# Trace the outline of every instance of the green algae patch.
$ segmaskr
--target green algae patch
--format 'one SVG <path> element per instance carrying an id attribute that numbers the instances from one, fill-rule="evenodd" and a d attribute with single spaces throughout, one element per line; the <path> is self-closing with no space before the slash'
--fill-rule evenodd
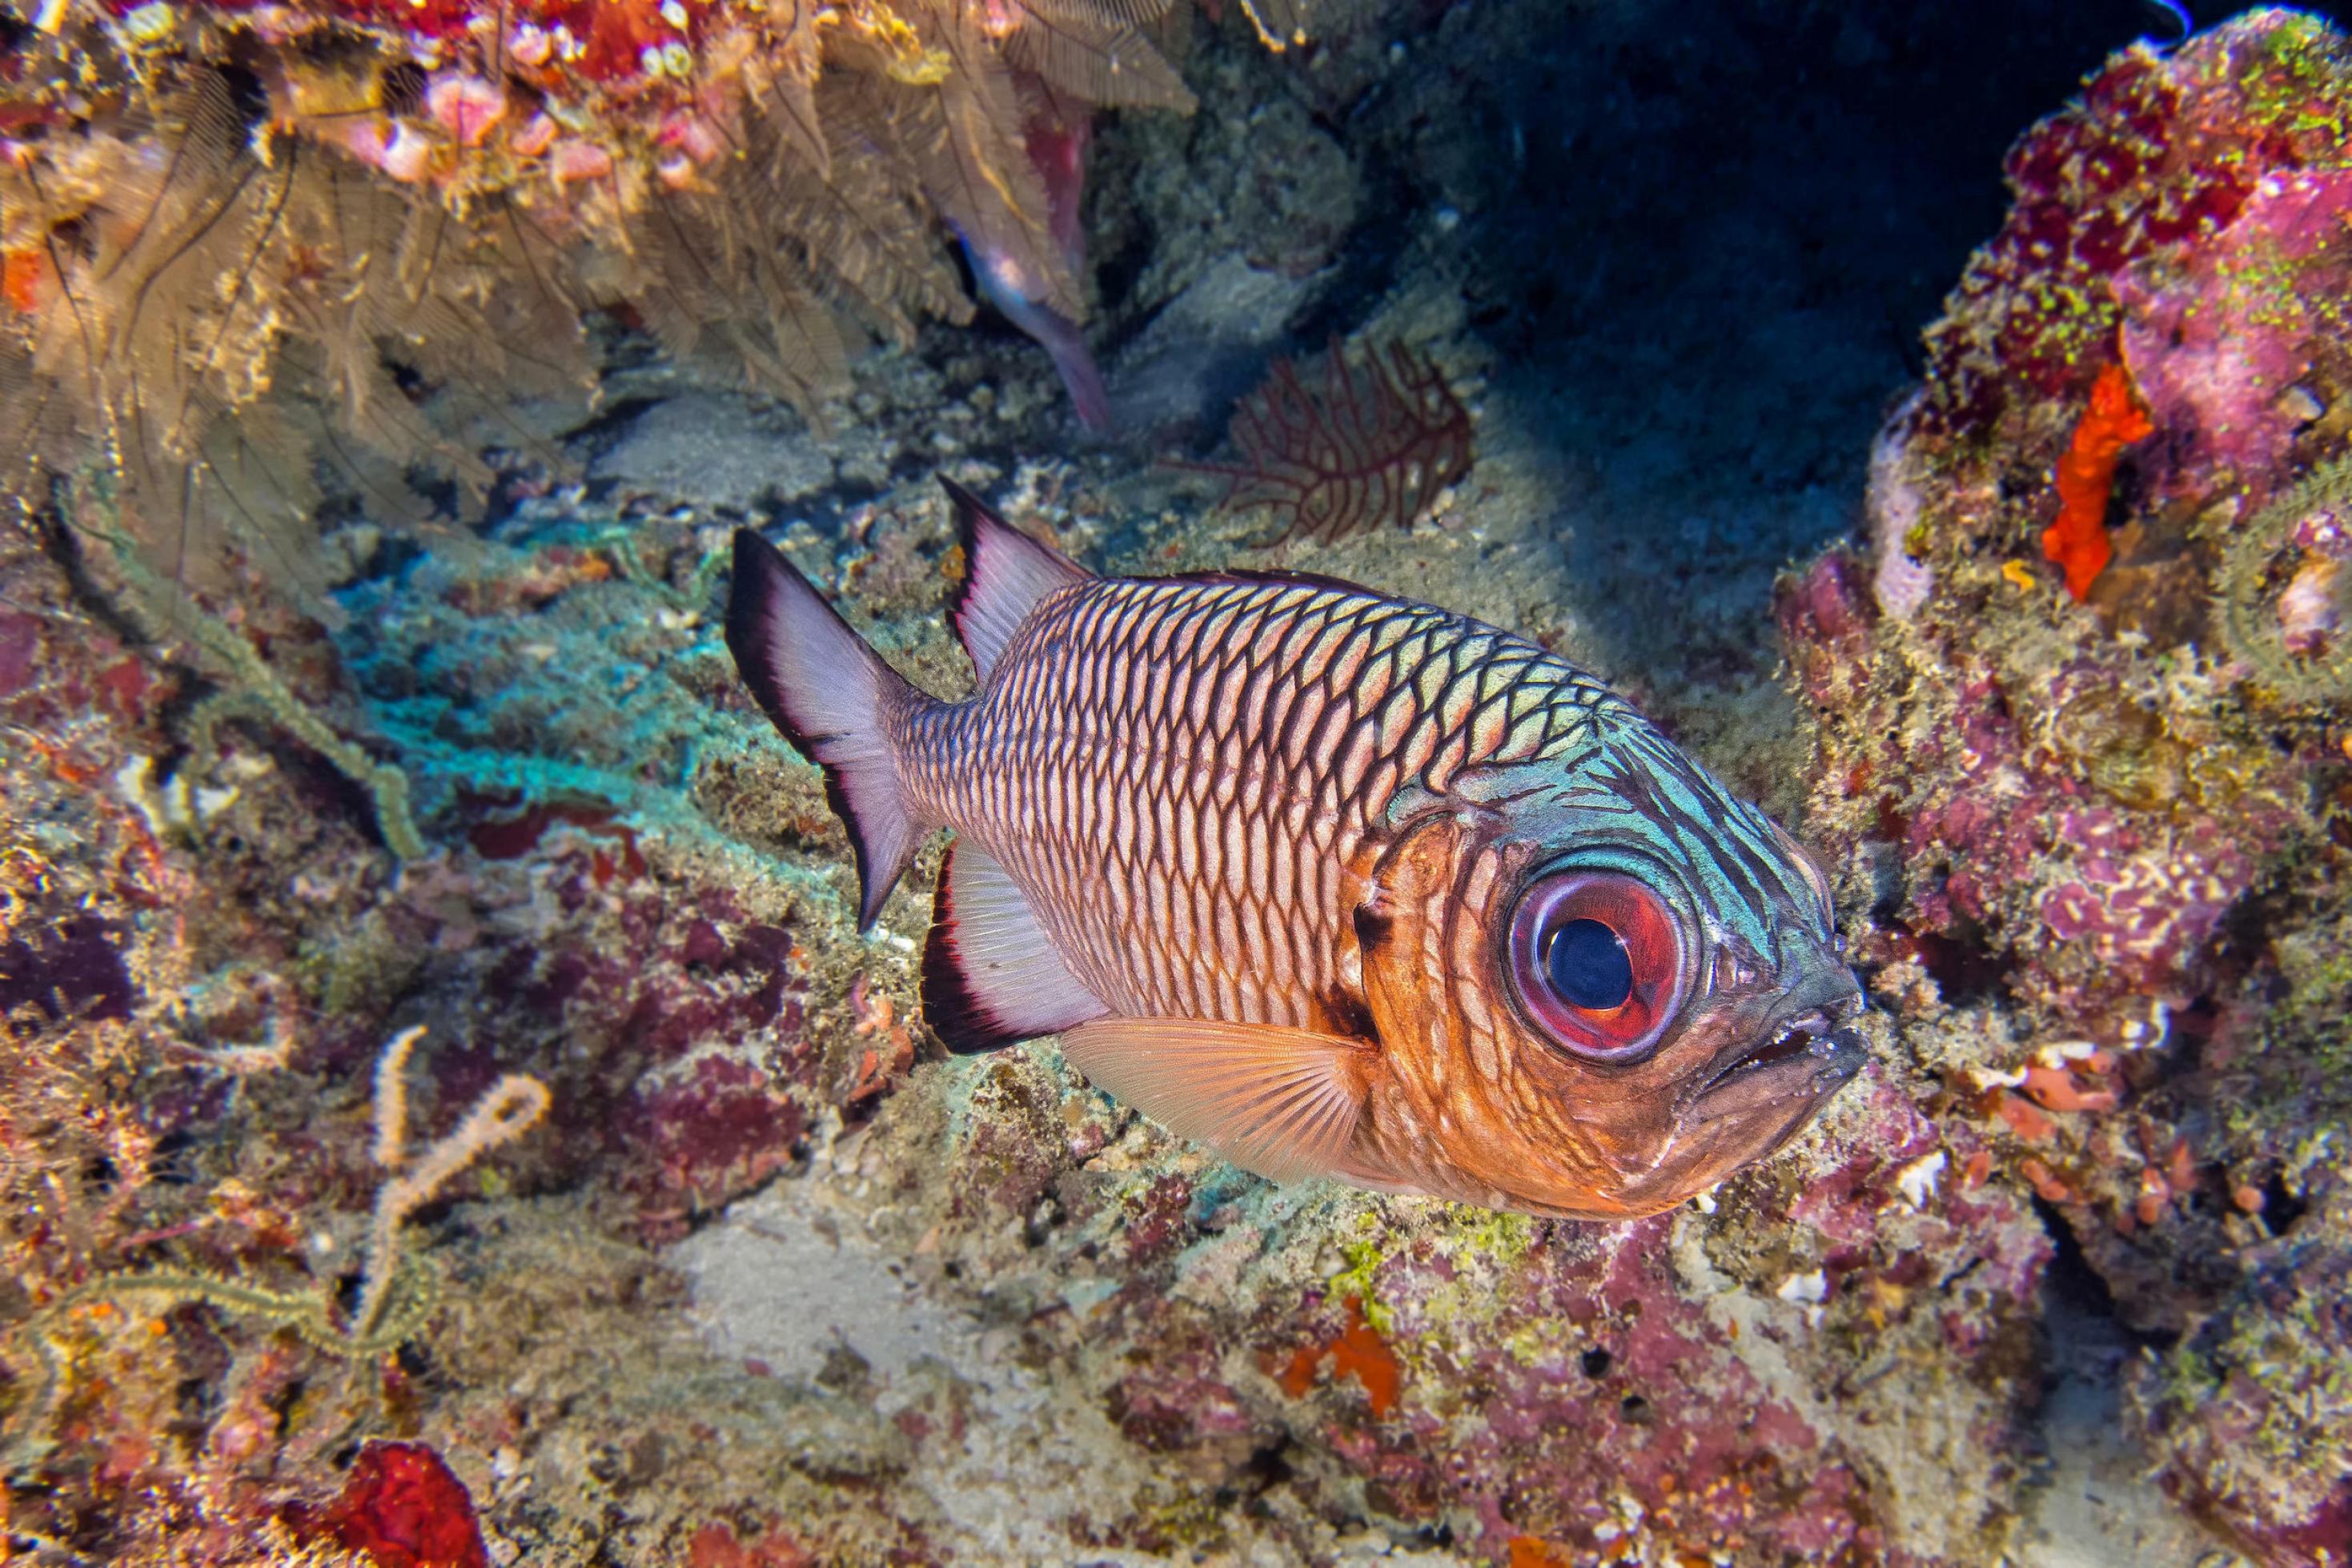
<path id="1" fill-rule="evenodd" d="M 1360 1301 L 1365 1322 L 1384 1339 L 1391 1339 L 1397 1330 L 1394 1308 L 1381 1300 L 1375 1283 L 1377 1273 L 1387 1256 L 1378 1239 L 1365 1239 L 1339 1243 L 1347 1266 L 1326 1281 L 1334 1299 L 1354 1298 Z M 1370 1214 L 1361 1217 L 1364 1222 L 1376 1222 Z"/>
<path id="2" fill-rule="evenodd" d="M 1467 1205 L 1449 1204 L 1444 1214 L 1449 1228 L 1441 1244 L 1455 1259 L 1475 1258 L 1499 1269 L 1517 1264 L 1533 1247 L 1537 1238 L 1537 1219 L 1525 1214 L 1489 1210 Z"/>

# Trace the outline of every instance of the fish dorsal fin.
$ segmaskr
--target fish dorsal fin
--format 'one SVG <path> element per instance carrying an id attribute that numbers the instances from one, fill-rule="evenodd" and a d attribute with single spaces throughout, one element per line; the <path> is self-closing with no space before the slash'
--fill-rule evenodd
<path id="1" fill-rule="evenodd" d="M 1093 1082 L 1178 1134 L 1200 1142 L 1230 1162 L 1278 1183 L 1342 1175 L 1369 1098 L 1370 1047 L 1359 1040 L 1286 1027 L 1169 1018 L 1104 1018 L 1076 1027 L 1062 1037 L 1065 1054 Z"/>
<path id="2" fill-rule="evenodd" d="M 998 862 L 971 841 L 961 838 L 950 847 L 935 899 L 933 929 L 923 957 L 922 998 L 926 1019 L 953 1051 L 972 1054 L 1066 1029 L 1104 1014 L 1105 1006 L 1069 972 L 1026 897 Z"/>
<path id="3" fill-rule="evenodd" d="M 1057 550 L 1020 531 L 964 487 L 943 476 L 940 481 L 954 504 L 966 574 L 953 602 L 954 626 L 983 685 L 1014 632 L 1037 603 L 1059 589 L 1092 580 L 1092 574 Z"/>

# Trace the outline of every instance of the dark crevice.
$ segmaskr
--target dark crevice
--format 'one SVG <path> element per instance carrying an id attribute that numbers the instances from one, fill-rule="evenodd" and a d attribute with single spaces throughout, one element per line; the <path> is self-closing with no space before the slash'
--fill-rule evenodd
<path id="1" fill-rule="evenodd" d="M 2113 1322 L 2117 1321 L 2116 1301 L 2107 1282 L 2092 1267 L 2064 1216 L 2054 1205 L 2038 1196 L 2032 1198 L 2032 1208 L 2053 1243 L 2053 1254 L 2043 1274 L 2044 1291 L 2055 1302 L 2072 1312 Z"/>
<path id="2" fill-rule="evenodd" d="M 1912 938 L 1919 960 L 1937 984 L 1945 1003 L 1957 1007 L 2000 999 L 2016 966 L 2014 958 L 1990 951 L 1985 945 L 1981 934 L 1971 927 L 1965 927 L 1952 936 L 1932 933 L 1917 935 Z"/>
<path id="3" fill-rule="evenodd" d="M 2305 1199 L 2288 1188 L 2283 1173 L 2273 1173 L 2263 1186 L 2263 1205 L 2261 1212 L 2263 1220 L 2273 1235 L 2284 1235 L 2289 1232 L 2306 1211 L 2308 1205 Z"/>
<path id="4" fill-rule="evenodd" d="M 593 417 L 562 434 L 560 444 L 578 455 L 583 465 L 616 446 L 638 419 L 664 401 L 656 395 L 618 396 L 603 407 Z"/>
<path id="5" fill-rule="evenodd" d="M 2165 1350 L 2177 1342 L 2178 1334 L 2167 1331 L 2134 1329 L 2126 1321 L 2106 1280 L 2094 1267 L 2063 1213 L 2054 1205 L 2038 1197 L 2032 1198 L 2032 1208 L 2053 1243 L 2053 1255 L 2042 1274 L 2044 1326 L 2051 1373 L 2078 1370 L 2067 1364 L 2066 1346 L 2111 1347 L 2118 1351 Z"/>
<path id="6" fill-rule="evenodd" d="M 1242 1490 L 1251 1496 L 1260 1495 L 1289 1481 L 1296 1472 L 1288 1458 L 1289 1448 L 1287 1441 L 1261 1447 L 1253 1451 L 1240 1470 L 1237 1479 Z"/>

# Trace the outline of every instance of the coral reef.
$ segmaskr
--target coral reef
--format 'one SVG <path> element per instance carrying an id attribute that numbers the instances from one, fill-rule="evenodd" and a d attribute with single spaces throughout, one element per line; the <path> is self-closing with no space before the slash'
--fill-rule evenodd
<path id="1" fill-rule="evenodd" d="M 2309 1563 L 2344 1555 L 2350 1490 L 2328 1463 L 2330 1292 L 2336 1125 L 2352 1102 L 2314 1078 L 2341 1049 L 2343 998 L 2321 999 L 2313 956 L 2338 936 L 2352 716 L 2343 704 L 2339 520 L 2352 413 L 2352 320 L 2343 309 L 2352 252 L 2352 44 L 2314 16 L 2254 11 L 2165 51 L 2143 44 L 2107 61 L 2074 104 L 2025 132 L 2007 164 L 2013 205 L 1930 331 L 1927 394 L 1891 423 L 1873 468 L 1880 516 L 1902 517 L 1902 571 L 1881 533 L 1875 606 L 1860 591 L 1857 564 L 1834 552 L 1785 580 L 1780 608 L 1795 682 L 1814 710 L 1819 749 L 1811 820 L 1874 920 L 1856 947 L 1910 1040 L 1945 1081 L 1948 1124 L 1978 1128 L 1984 1170 L 2013 1172 L 2059 1218 L 2129 1327 L 2181 1343 L 2136 1384 L 2133 1427 L 2158 1456 L 2167 1485 L 2263 1563 Z M 2063 597 L 2036 567 L 2040 555 L 2064 567 Z"/>
<path id="2" fill-rule="evenodd" d="M 2352 1546 L 2352 1253 L 2345 1246 L 2347 1169 L 2342 1149 L 2312 1146 L 2287 1192 L 2305 1207 L 2290 1236 L 2250 1249 L 2245 1276 L 2229 1301 L 2164 1359 L 2146 1368 L 2135 1385 L 2137 1414 L 2185 1499 L 2263 1562 L 2283 1563 L 2339 1562 Z"/>
<path id="3" fill-rule="evenodd" d="M 1586 381 L 1532 360 L 1530 322 L 1615 320 L 1643 285 L 1600 267 L 1507 299 L 1461 237 L 1567 174 L 1570 85 L 1679 152 L 1723 140 L 1672 85 L 1714 28 L 1676 13 L 1646 49 L 1615 12 L 1514 77 L 1559 16 L 1544 0 L 1478 7 L 1224 8 L 1187 77 L 1204 112 L 1117 125 L 1085 231 L 1133 335 L 1108 382 L 1169 429 L 1208 432 L 1269 359 L 1347 335 L 1407 342 L 1477 409 L 1475 473 L 1444 518 L 1292 539 L 1285 563 L 1425 596 L 1613 664 L 1613 674 L 1699 754 L 1824 852 L 1851 954 L 1876 1002 L 1868 1072 L 1782 1157 L 1642 1224 L 1619 1229 L 1526 1219 L 1423 1199 L 1271 1186 L 1208 1157 L 1097 1092 L 1048 1043 L 950 1060 L 916 1002 L 935 851 L 867 933 L 818 775 L 773 737 L 741 691 L 716 633 L 727 538 L 761 525 L 899 669 L 961 690 L 971 671 L 940 618 L 962 567 L 936 470 L 1002 504 L 1090 566 L 1150 571 L 1227 567 L 1247 522 L 1203 504 L 1206 486 L 1087 444 L 1056 456 L 1044 360 L 1011 333 L 920 332 L 865 366 L 825 434 L 624 339 L 627 308 L 679 349 L 658 297 L 632 295 L 682 254 L 629 225 L 690 226 L 766 177 L 695 137 L 798 145 L 789 123 L 805 87 L 843 188 L 903 202 L 904 271 L 855 257 L 857 211 L 745 215 L 740 262 L 891 334 L 961 297 L 920 177 L 852 167 L 905 148 L 857 139 L 890 102 L 941 105 L 929 52 L 976 38 L 1006 68 L 1076 5 L 517 8 L 499 30 L 456 5 L 126 10 L 5 32 L 7 60 L 120 59 L 135 90 L 54 102 L 27 71 L 6 87 L 5 285 L 19 344 L 109 264 L 180 290 L 245 368 L 182 356 L 169 396 L 190 400 L 173 443 L 92 455 L 48 416 L 37 482 L 0 519 L 0 1382 L 8 1549 L 37 1562 L 687 1563 L 1301 1560 L 1513 1564 L 2193 1561 L 2221 1542 L 2267 1567 L 2352 1553 L 2343 1461 L 2351 921 L 2342 904 L 2352 814 L 2339 660 L 2346 450 L 2342 41 L 2315 20 L 2258 12 L 2185 43 L 2125 50 L 2011 160 L 2016 210 L 1974 263 L 1874 450 L 1886 386 L 1823 393 L 1853 405 L 1853 450 L 1822 457 L 1738 357 L 1776 329 L 1811 371 L 1825 319 L 1777 317 L 1703 361 L 1706 392 L 1612 415 L 1601 382 L 1657 385 L 1670 354 L 1642 348 L 1654 315 Z M 223 517 L 232 547 L 127 592 L 104 506 L 152 548 L 177 537 L 162 491 L 210 504 L 205 465 L 320 392 L 307 452 L 334 467 L 355 406 L 410 431 L 322 486 L 340 502 Z M 2118 454 L 2070 525 L 2113 556 L 2078 603 L 2045 559 L 2060 472 L 2104 371 L 2129 378 L 2153 429 Z M 1920 69 L 1935 50 L 1851 7 L 1790 46 L 1855 83 Z M 605 413 L 561 441 L 486 335 L 601 371 Z M 121 189 L 163 201 L 152 238 L 61 180 L 196 136 L 203 179 L 177 186 L 151 166 Z M 1771 685 L 1761 576 L 1867 500 L 1874 555 L 1809 550 L 1776 601 L 1791 698 Z M 2114 1533 L 2043 1552 L 2051 1498 L 2093 1438 L 2113 1448 L 2095 1499 Z M 185 287 L 159 243 L 222 204 L 225 290 Z M 488 497 L 425 523 L 396 469 L 436 452 Z M 415 1127 L 526 1135 L 464 1168 L 402 1153 Z M 765 307 L 705 310 L 711 346 L 789 358 Z M 0 360 L 0 396 L 91 392 L 69 357 Z M 1688 471 L 1688 516 L 1642 512 L 1611 531 L 1630 490 Z M 534 318 L 517 258 L 545 257 L 562 308 Z M 312 322 L 371 350 L 331 385 Z M 259 723 L 233 690 L 247 653 L 275 681 Z M 1120 8 L 1172 60 L 1178 7 Z M 270 321 L 236 281 L 249 253 L 274 273 Z M 500 392 L 506 428 L 469 422 L 467 380 Z M 2060 1426 L 2068 1388 L 2096 1384 L 2119 1402 Z M 403 779 L 414 843 L 366 786 Z M 1491 80 L 1480 141 L 1446 117 Z M 1067 210 L 1013 202 L 1065 253 Z"/>
<path id="4" fill-rule="evenodd" d="M 278 1067 L 226 1082 L 214 1056 L 184 1058 L 199 1093 L 166 1096 L 198 1178 L 142 1196 L 90 1272 L 198 1265 L 308 1296 L 331 1277 L 352 1304 L 380 1122 L 362 1109 L 379 1032 L 428 1002 L 454 1041 L 409 1067 L 445 1123 L 515 1072 L 548 1085 L 547 1123 L 472 1179 L 485 1197 L 412 1220 L 443 1286 L 398 1354 L 351 1361 L 250 1315 L 77 1296 L 73 1378 L 51 1415 L 20 1379 L 9 1409 L 47 1448 L 13 1469 L 12 1524 L 131 1562 L 192 1528 L 253 1553 L 423 1539 L 417 1518 L 457 1518 L 453 1474 L 488 1550 L 769 1560 L 963 1559 L 1237 1550 L 1339 1556 L 1364 1531 L 1475 1558 L 1722 1554 L 1978 1561 L 2002 1538 L 2046 1239 L 2018 1186 L 1958 1176 L 1971 1156 L 1913 1108 L 1913 1089 L 1876 1083 L 1793 1157 L 1695 1209 L 1626 1232 L 1548 1225 L 1417 1200 L 1279 1191 L 1207 1160 L 1095 1092 L 1046 1050 L 950 1063 L 909 1035 L 922 890 L 902 891 L 860 940 L 840 843 L 813 773 L 754 726 L 696 612 L 716 531 L 687 524 L 630 531 L 534 502 L 489 533 L 346 591 L 345 661 L 299 666 L 311 704 L 355 682 L 452 848 L 392 873 L 360 799 L 291 794 L 301 752 L 192 758 L 194 803 L 236 779 L 239 795 L 152 852 L 189 884 L 142 907 L 223 913 L 141 925 L 163 950 L 208 926 L 276 956 L 274 990 L 223 993 L 206 1051 L 267 1037 L 271 1009 L 299 1021 Z M 853 537 L 796 530 L 788 542 L 863 617 L 944 601 L 950 520 L 928 481 L 908 486 Z M 84 935 L 26 926 L 60 995 L 106 997 Z M 893 622 L 898 656 L 945 685 L 961 656 L 921 612 Z M 186 1375 L 224 1389 L 200 1418 L 159 1424 L 149 1403 Z M 11 604 L 67 592 L 49 553 L 26 551 L 5 586 Z M 44 643 L 37 663 L 61 681 L 123 654 Z M 82 719 L 93 762 L 127 743 L 124 721 L 101 709 Z M 61 827 L 104 808 L 143 828 L 138 810 L 74 793 L 49 809 Z M 30 1308 L 76 1290 L 79 1267 L 60 1254 Z M 159 1020 L 181 985 L 119 1003 Z"/>
<path id="5" fill-rule="evenodd" d="M 2133 298 L 2146 272 L 2160 273 L 2231 226 L 2272 180 L 2345 163 L 2347 132 L 2337 100 L 2345 45 L 2323 19 L 2301 12 L 2254 12 L 2197 36 L 2170 55 L 2146 42 L 2119 56 L 2093 76 L 2077 100 L 2026 132 L 2009 153 L 2005 172 L 2014 200 L 2001 231 L 1976 253 L 1928 340 L 1936 413 L 1962 427 L 2022 413 L 2039 401 L 2087 390 L 2130 318 L 2146 312 Z M 2256 397 L 2285 390 L 2277 383 L 2245 388 Z"/>

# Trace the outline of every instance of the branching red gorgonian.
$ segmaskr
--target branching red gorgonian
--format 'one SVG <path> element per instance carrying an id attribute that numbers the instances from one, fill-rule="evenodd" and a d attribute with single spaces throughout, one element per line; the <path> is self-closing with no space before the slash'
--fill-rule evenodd
<path id="1" fill-rule="evenodd" d="M 1400 342 L 1370 346 L 1361 365 L 1352 364 L 1336 338 L 1328 350 L 1323 375 L 1310 387 L 1296 361 L 1278 361 L 1264 384 L 1242 402 L 1233 419 L 1232 435 L 1243 456 L 1238 464 L 1181 464 L 1230 479 L 1222 507 L 1235 512 L 1265 507 L 1280 524 L 1269 545 L 1301 537 L 1328 542 L 1381 525 L 1406 527 L 1426 516 L 1443 492 L 1467 476 L 1475 456 L 1469 413 L 1430 361 Z"/>

